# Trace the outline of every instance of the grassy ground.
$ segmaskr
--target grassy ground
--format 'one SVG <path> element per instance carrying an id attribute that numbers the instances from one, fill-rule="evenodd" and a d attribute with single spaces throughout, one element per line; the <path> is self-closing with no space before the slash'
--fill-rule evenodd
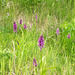
<path id="1" fill-rule="evenodd" d="M 39 0 L 35 1 L 25 0 L 19 1 L 21 0 L 1 0 L 0 3 L 0 24 L 0 75 L 74 75 L 75 67 L 75 28 L 75 9 L 75 1 L 73 0 L 65 0 L 67 1 L 61 0 Z M 41 35 L 43 35 L 44 39 L 44 47 L 40 52 L 40 49 L 38 45 L 38 40 Z M 17 25 L 17 32 L 16 34 L 13 30 L 13 22 L 15 21 Z M 34 66 L 33 63 L 33 59 L 35 58 L 37 62 L 37 66 Z M 59 35 L 56 34 L 56 29 L 59 28 Z M 70 33 L 71 36 L 69 40 L 67 37 L 67 35 Z M 19 19 L 22 19 L 22 24 L 19 24 Z M 24 24 L 28 25 L 27 26 L 27 29 L 24 29 Z M 36 14 L 37 16 L 37 23 L 36 20 Z M 9 13 L 9 15 L 6 14 Z"/>

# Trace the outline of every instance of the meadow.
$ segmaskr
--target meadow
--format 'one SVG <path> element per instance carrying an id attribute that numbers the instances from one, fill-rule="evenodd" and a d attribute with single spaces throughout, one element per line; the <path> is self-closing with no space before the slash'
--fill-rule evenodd
<path id="1" fill-rule="evenodd" d="M 75 75 L 75 1 L 73 0 L 0 0 L 0 75 Z"/>

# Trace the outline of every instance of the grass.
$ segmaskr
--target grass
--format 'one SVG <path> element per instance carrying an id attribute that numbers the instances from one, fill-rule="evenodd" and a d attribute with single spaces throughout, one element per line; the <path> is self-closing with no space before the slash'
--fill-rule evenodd
<path id="1" fill-rule="evenodd" d="M 1 3 L 0 8 L 1 6 L 0 17 L 0 75 L 47 75 L 45 74 L 52 75 L 74 75 L 75 65 L 75 27 L 75 6 L 73 0 L 69 0 L 65 1 L 64 0 L 60 1 L 52 0 L 44 0 L 30 1 L 30 2 L 26 0 L 27 1 L 21 0 L 23 1 L 17 0 L 19 1 L 15 0 L 1 0 L 0 3 Z M 44 47 L 40 52 L 40 49 L 38 45 L 38 40 L 41 35 L 42 33 L 44 37 Z M 13 30 L 13 24 L 14 20 L 17 24 L 17 31 L 19 32 L 15 33 Z M 35 58 L 37 62 L 37 66 L 33 66 L 33 59 Z M 68 40 L 67 36 L 69 32 L 71 34 L 71 38 L 69 39 Z M 21 17 L 23 21 L 22 24 L 19 24 L 19 20 Z M 56 34 L 56 29 L 59 28 L 59 35 Z M 25 31 L 24 27 L 24 23 L 25 24 L 27 25 L 27 29 Z M 36 13 L 38 18 L 37 21 L 37 23 L 35 17 Z M 7 13 L 11 14 L 8 17 Z M 19 44 L 18 46 L 17 42 L 18 40 Z M 21 29 L 21 30 L 19 29 L 20 27 Z"/>

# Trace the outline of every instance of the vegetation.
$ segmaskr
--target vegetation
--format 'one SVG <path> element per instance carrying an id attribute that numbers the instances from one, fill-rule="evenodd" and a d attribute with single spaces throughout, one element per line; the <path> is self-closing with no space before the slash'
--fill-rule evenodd
<path id="1" fill-rule="evenodd" d="M 0 0 L 0 75 L 74 75 L 75 67 L 75 28 L 75 1 L 73 0 Z"/>

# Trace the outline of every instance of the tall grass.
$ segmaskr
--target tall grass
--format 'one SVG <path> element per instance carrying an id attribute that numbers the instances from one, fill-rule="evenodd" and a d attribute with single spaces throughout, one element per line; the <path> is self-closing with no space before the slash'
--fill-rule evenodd
<path id="1" fill-rule="evenodd" d="M 47 75 L 45 74 L 52 75 L 74 75 L 75 65 L 75 39 L 75 11 L 74 13 L 75 5 L 74 6 L 75 1 L 73 0 L 35 0 L 34 1 L 30 0 L 1 0 L 0 3 L 1 10 L 0 13 L 1 14 L 0 17 L 0 75 Z M 41 51 L 38 45 L 38 40 L 41 34 L 43 34 L 44 38 L 44 42 L 45 44 Z M 15 33 L 13 30 L 13 24 L 14 20 L 17 24 L 17 31 L 19 32 Z M 35 58 L 37 62 L 37 66 L 33 66 L 33 59 Z M 67 36 L 69 32 L 71 34 L 71 38 L 69 39 L 68 40 Z M 23 22 L 22 24 L 19 24 L 19 19 L 22 18 Z M 59 28 L 59 35 L 56 34 L 56 29 Z M 25 24 L 27 25 L 27 29 L 25 31 L 24 27 L 24 23 Z M 37 13 L 37 23 L 35 16 Z M 8 17 L 7 13 L 11 14 Z M 18 40 L 19 46 L 17 43 Z M 22 29 L 19 29 L 20 28 Z"/>

